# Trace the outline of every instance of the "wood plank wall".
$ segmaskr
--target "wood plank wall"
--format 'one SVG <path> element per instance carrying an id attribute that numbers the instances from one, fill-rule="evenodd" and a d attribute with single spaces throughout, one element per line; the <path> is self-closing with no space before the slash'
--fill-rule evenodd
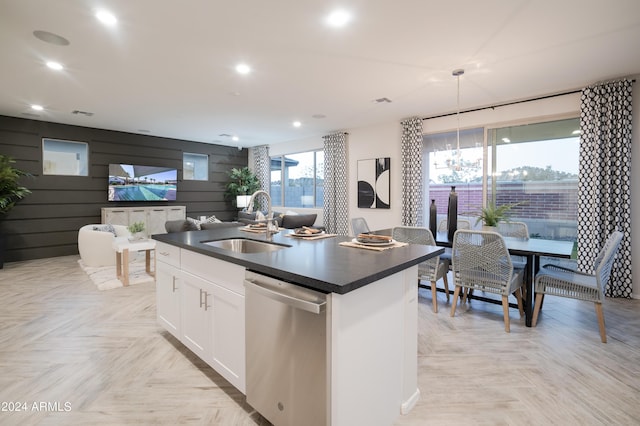
<path id="1" fill-rule="evenodd" d="M 33 178 L 24 178 L 21 183 L 33 192 L 17 204 L 15 208 L 0 220 L 0 232 L 6 236 L 7 249 L 4 260 L 8 262 L 77 254 L 77 232 L 80 227 L 87 224 L 100 222 L 101 208 L 159 204 L 155 202 L 107 202 L 108 164 L 117 163 L 172 167 L 178 169 L 177 201 L 166 202 L 162 205 L 185 205 L 188 216 L 195 217 L 214 214 L 222 220 L 232 220 L 236 215 L 236 211 L 223 195 L 227 179 L 227 172 L 233 167 L 247 166 L 247 151 L 232 147 L 68 125 L 25 119 L 0 116 L 0 152 L 16 159 L 16 167 L 32 174 Z M 42 137 L 89 143 L 89 176 L 79 177 L 42 175 Z M 209 156 L 209 181 L 183 181 L 182 176 L 182 152 L 205 154 Z"/>

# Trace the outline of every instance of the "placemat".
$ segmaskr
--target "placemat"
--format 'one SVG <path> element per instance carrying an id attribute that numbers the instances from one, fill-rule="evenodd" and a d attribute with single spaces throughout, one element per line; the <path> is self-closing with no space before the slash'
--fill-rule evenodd
<path id="1" fill-rule="evenodd" d="M 284 235 L 287 237 L 295 238 L 301 240 L 315 240 L 334 237 L 338 234 L 327 234 L 327 233 L 310 236 L 301 237 L 296 235 L 292 233 Z"/>
<path id="2" fill-rule="evenodd" d="M 408 243 L 400 242 L 395 242 L 391 245 L 386 246 L 382 247 L 371 246 L 367 246 L 351 242 L 340 242 L 339 245 L 341 246 L 357 248 L 378 251 L 382 251 L 394 248 L 401 247 L 408 245 Z"/>
<path id="3" fill-rule="evenodd" d="M 264 233 L 266 232 L 266 228 L 248 228 L 244 227 L 240 229 L 242 230 L 241 231 L 247 232 L 258 233 Z M 286 228 L 279 228 L 277 232 L 279 232 L 285 229 Z"/>

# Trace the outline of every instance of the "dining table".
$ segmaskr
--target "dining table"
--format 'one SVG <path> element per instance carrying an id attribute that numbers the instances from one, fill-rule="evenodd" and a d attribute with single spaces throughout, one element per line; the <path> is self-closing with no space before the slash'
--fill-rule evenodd
<path id="1" fill-rule="evenodd" d="M 526 295 L 524 303 L 525 317 L 525 322 L 527 327 L 531 327 L 532 323 L 533 306 L 534 298 L 533 284 L 535 279 L 535 274 L 539 271 L 541 257 L 548 257 L 568 259 L 571 258 L 574 244 L 572 241 L 555 240 L 538 238 L 531 238 L 527 239 L 510 237 L 503 237 L 507 248 L 510 254 L 525 257 L 527 261 L 524 273 L 524 277 L 526 289 Z M 436 245 L 446 247 L 452 247 L 453 243 L 448 237 L 448 232 L 438 232 L 436 236 Z"/>

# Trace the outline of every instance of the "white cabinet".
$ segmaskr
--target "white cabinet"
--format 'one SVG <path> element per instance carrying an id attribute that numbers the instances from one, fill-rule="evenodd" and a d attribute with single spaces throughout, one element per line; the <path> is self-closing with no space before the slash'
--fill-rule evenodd
<path id="1" fill-rule="evenodd" d="M 156 274 L 157 306 L 157 320 L 159 324 L 177 338 L 181 339 L 181 331 L 180 304 L 181 302 L 180 293 L 182 285 L 180 274 L 180 248 L 159 242 L 156 242 Z"/>
<path id="2" fill-rule="evenodd" d="M 181 307 L 181 321 L 182 333 L 181 342 L 202 359 L 208 363 L 210 362 L 212 317 L 211 313 L 212 303 L 212 295 L 211 284 L 205 280 L 188 273 L 182 270 Z"/>
<path id="3" fill-rule="evenodd" d="M 186 206 L 141 206 L 139 207 L 125 207 L 101 208 L 101 219 L 102 223 L 114 224 L 127 226 L 136 222 L 143 222 L 145 225 L 145 231 L 147 235 L 166 233 L 165 226 L 166 221 L 171 220 L 186 219 Z"/>
<path id="4" fill-rule="evenodd" d="M 158 261 L 156 265 L 157 312 L 157 319 L 160 324 L 175 337 L 180 339 L 181 335 L 180 302 L 180 293 L 182 285 L 179 274 L 179 269 L 168 264 Z"/>
<path id="5" fill-rule="evenodd" d="M 181 342 L 213 368 L 239 390 L 245 394 L 245 304 L 243 284 L 245 269 L 240 266 L 157 241 L 156 251 L 157 259 L 157 315 L 158 323 L 178 338 Z"/>

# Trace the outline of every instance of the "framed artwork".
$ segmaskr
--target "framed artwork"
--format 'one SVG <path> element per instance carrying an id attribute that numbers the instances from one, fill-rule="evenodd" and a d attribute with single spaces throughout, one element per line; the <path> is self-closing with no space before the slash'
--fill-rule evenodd
<path id="1" fill-rule="evenodd" d="M 358 160 L 357 170 L 358 188 L 358 208 L 390 209 L 390 156 L 383 158 Z"/>

